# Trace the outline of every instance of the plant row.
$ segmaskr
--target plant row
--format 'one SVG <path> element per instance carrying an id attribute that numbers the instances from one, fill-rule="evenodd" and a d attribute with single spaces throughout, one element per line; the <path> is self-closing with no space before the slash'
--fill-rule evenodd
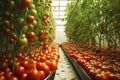
<path id="1" fill-rule="evenodd" d="M 68 53 L 65 53 L 69 55 L 68 56 L 72 59 L 74 59 L 75 63 L 76 63 L 81 66 L 83 67 L 83 68 L 88 74 L 91 78 L 93 80 L 120 80 L 120 61 L 119 63 L 120 59 L 120 52 L 115 55 L 114 52 L 110 54 L 105 54 L 104 52 L 100 52 L 100 53 L 96 51 L 93 52 L 90 48 L 84 48 L 79 46 L 81 45 L 77 44 L 76 44 L 68 42 L 66 42 L 62 43 L 62 45 L 63 49 Z"/>
<path id="2" fill-rule="evenodd" d="M 114 51 L 115 53 L 118 47 L 119 49 L 120 45 L 120 7 L 119 9 L 120 1 L 118 0 L 113 1 L 111 0 L 78 0 L 76 1 L 72 0 L 67 4 L 66 13 L 66 18 L 63 19 L 67 21 L 67 23 L 65 25 L 65 32 L 67 37 L 69 41 L 81 43 L 83 46 L 83 48 L 85 44 L 86 45 L 90 46 L 93 50 L 97 47 L 101 50 L 101 47 L 104 46 L 108 48 L 108 50 L 114 49 Z"/>

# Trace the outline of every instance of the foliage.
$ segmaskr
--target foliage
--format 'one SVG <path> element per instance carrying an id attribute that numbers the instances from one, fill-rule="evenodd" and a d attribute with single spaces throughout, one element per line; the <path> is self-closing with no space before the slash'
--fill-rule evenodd
<path id="1" fill-rule="evenodd" d="M 70 41 L 77 42 L 84 44 L 90 44 L 93 49 L 97 46 L 99 45 L 100 49 L 101 47 L 102 46 L 107 46 L 109 48 L 114 48 L 114 50 L 118 48 L 119 47 L 120 39 L 120 12 L 118 7 L 117 5 L 116 7 L 114 2 L 113 4 L 111 0 L 79 0 L 79 1 L 76 5 L 76 1 L 72 0 L 71 1 L 71 2 L 67 4 L 66 13 L 65 15 L 68 16 L 65 19 L 67 22 L 65 26 L 65 32 L 67 37 Z M 73 10 L 73 7 L 76 6 L 75 10 Z M 118 6 L 120 4 L 116 2 Z"/>

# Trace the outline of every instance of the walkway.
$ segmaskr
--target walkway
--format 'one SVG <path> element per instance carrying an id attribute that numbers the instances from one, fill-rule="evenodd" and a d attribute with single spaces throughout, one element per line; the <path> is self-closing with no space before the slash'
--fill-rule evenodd
<path id="1" fill-rule="evenodd" d="M 71 64 L 65 55 L 62 49 L 60 48 L 59 47 L 60 55 L 61 55 L 60 58 L 58 66 L 58 70 L 56 72 L 55 79 L 53 80 L 79 80 L 78 77 L 77 77 L 75 72 Z"/>

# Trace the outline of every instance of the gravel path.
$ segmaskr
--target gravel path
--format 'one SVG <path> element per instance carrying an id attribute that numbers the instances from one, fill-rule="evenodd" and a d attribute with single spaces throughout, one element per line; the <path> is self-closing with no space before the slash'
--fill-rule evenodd
<path id="1" fill-rule="evenodd" d="M 77 77 L 75 72 L 71 64 L 65 55 L 62 49 L 60 48 L 59 47 L 60 55 L 60 60 L 59 58 L 58 68 L 55 75 L 55 79 L 53 80 L 79 80 L 78 77 Z"/>

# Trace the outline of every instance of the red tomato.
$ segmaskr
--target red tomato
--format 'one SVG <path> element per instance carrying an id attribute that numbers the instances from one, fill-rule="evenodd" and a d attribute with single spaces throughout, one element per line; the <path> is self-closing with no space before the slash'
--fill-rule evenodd
<path id="1" fill-rule="evenodd" d="M 42 63 L 42 69 L 40 69 L 44 71 L 46 75 L 50 74 L 50 70 L 49 66 L 45 63 Z"/>
<path id="2" fill-rule="evenodd" d="M 38 62 L 37 61 L 36 66 L 37 70 L 41 70 L 42 68 L 42 63 Z"/>
<path id="3" fill-rule="evenodd" d="M 21 4 L 25 7 L 29 7 L 31 4 L 31 0 L 22 0 Z"/>
<path id="4" fill-rule="evenodd" d="M 12 75 L 12 73 L 9 68 L 5 71 L 5 76 L 8 80 Z"/>
<path id="5" fill-rule="evenodd" d="M 24 7 L 22 3 L 18 3 L 17 6 L 18 9 L 22 11 L 26 8 L 25 5 Z"/>
<path id="6" fill-rule="evenodd" d="M 35 37 L 35 33 L 33 32 L 28 32 L 26 35 L 27 39 L 29 42 L 33 42 Z"/>
<path id="7" fill-rule="evenodd" d="M 30 69 L 30 62 L 28 61 L 22 61 L 20 64 L 20 66 L 23 66 L 26 70 Z"/>
<path id="8" fill-rule="evenodd" d="M 18 53 L 17 55 L 16 53 L 16 57 L 19 59 L 22 59 L 23 58 L 23 54 L 22 53 Z"/>
<path id="9" fill-rule="evenodd" d="M 14 25 L 12 24 L 11 23 L 9 27 L 10 31 L 13 31 L 14 29 Z"/>
<path id="10" fill-rule="evenodd" d="M 43 55 L 40 59 L 41 62 L 45 62 L 46 61 L 46 57 L 44 56 Z"/>
<path id="11" fill-rule="evenodd" d="M 6 29 L 2 32 L 6 35 L 9 35 L 10 34 L 10 30 L 8 29 Z"/>
<path id="12" fill-rule="evenodd" d="M 29 63 L 31 64 L 30 67 L 30 68 L 35 69 L 36 69 L 36 67 L 37 61 L 33 60 Z"/>
<path id="13" fill-rule="evenodd" d="M 96 74 L 94 70 L 90 69 L 92 70 L 88 70 L 90 71 L 88 72 L 92 79 L 93 78 L 94 78 Z"/>
<path id="14" fill-rule="evenodd" d="M 17 77 L 13 76 L 12 76 L 8 79 L 11 80 L 19 80 Z"/>
<path id="15" fill-rule="evenodd" d="M 56 70 L 58 65 L 57 61 L 53 60 L 49 60 L 51 61 L 46 61 L 46 63 L 49 67 L 51 71 Z"/>
<path id="16" fill-rule="evenodd" d="M 39 62 L 36 64 L 37 70 L 41 70 L 44 71 L 46 75 L 50 74 L 50 70 L 49 66 L 45 63 L 39 63 Z"/>
<path id="17" fill-rule="evenodd" d="M 0 80 L 6 80 L 5 76 L 0 76 Z"/>
<path id="18" fill-rule="evenodd" d="M 28 73 L 23 73 L 20 78 L 20 80 L 26 80 L 27 74 Z"/>
<path id="19" fill-rule="evenodd" d="M 38 70 L 34 69 L 30 70 L 29 70 L 27 74 L 27 79 L 30 80 L 40 80 L 41 76 L 41 74 Z"/>
<path id="20" fill-rule="evenodd" d="M 41 75 L 40 80 L 44 80 L 46 76 L 44 71 L 39 71 Z"/>
<path id="21" fill-rule="evenodd" d="M 1 71 L 5 71 L 8 67 L 7 63 L 5 62 L 0 62 L 0 69 Z"/>
<path id="22" fill-rule="evenodd" d="M 44 50 L 48 50 L 49 46 L 48 45 L 44 45 Z"/>
<path id="23" fill-rule="evenodd" d="M 14 33 L 12 33 L 12 37 L 15 41 L 17 39 L 17 35 Z"/>
<path id="24" fill-rule="evenodd" d="M 5 73 L 2 71 L 0 71 L 0 76 L 3 76 Z"/>
<path id="25" fill-rule="evenodd" d="M 9 41 L 10 44 L 12 44 L 16 41 L 12 38 L 10 38 Z"/>
<path id="26" fill-rule="evenodd" d="M 15 69 L 15 74 L 17 77 L 21 77 L 21 75 L 25 72 L 25 68 L 22 66 L 16 66 Z"/>
<path id="27" fill-rule="evenodd" d="M 6 18 L 10 16 L 10 13 L 8 11 L 4 11 L 6 12 L 2 13 L 3 17 Z"/>
<path id="28" fill-rule="evenodd" d="M 34 20 L 34 16 L 30 15 L 27 15 L 26 20 L 28 23 L 33 23 L 35 19 Z"/>
<path id="29" fill-rule="evenodd" d="M 47 60 L 50 60 L 52 58 L 50 57 L 52 56 L 48 55 L 46 56 Z"/>

